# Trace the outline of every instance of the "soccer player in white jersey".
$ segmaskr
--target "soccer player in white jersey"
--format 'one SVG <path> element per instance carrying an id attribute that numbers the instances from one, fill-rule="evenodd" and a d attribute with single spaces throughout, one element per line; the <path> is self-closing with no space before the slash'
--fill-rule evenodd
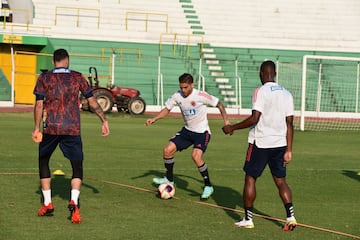
<path id="1" fill-rule="evenodd" d="M 223 130 L 225 134 L 232 134 L 234 130 L 248 128 L 250 128 L 248 139 L 249 145 L 244 166 L 245 176 L 245 180 L 243 194 L 243 198 L 245 213 L 245 219 L 235 223 L 236 227 L 254 228 L 252 217 L 253 206 L 256 196 L 256 179 L 260 177 L 267 164 L 269 165 L 274 181 L 286 211 L 286 223 L 283 229 L 287 231 L 291 231 L 295 228 L 297 223 L 294 216 L 291 190 L 286 181 L 286 167 L 292 159 L 293 128 L 294 108 L 292 95 L 286 89 L 275 82 L 276 72 L 276 67 L 274 61 L 264 61 L 260 68 L 260 78 L 263 85 L 254 91 L 252 103 L 252 112 L 251 116 L 236 124 L 224 126 Z"/>
<path id="2" fill-rule="evenodd" d="M 224 121 L 224 125 L 230 125 L 226 111 L 219 99 L 205 92 L 194 89 L 194 84 L 192 75 L 185 73 L 179 77 L 180 90 L 176 92 L 167 100 L 164 108 L 153 118 L 147 119 L 146 126 L 148 126 L 160 119 L 168 115 L 175 106 L 179 106 L 185 123 L 185 126 L 173 137 L 169 141 L 163 148 L 163 158 L 166 171 L 166 176 L 162 178 L 154 178 L 153 181 L 156 184 L 161 184 L 167 182 L 174 183 L 173 167 L 175 162 L 174 155 L 176 151 L 181 151 L 193 145 L 192 158 L 204 180 L 204 188 L 201 197 L 203 199 L 207 199 L 210 197 L 214 190 L 209 177 L 208 168 L 203 159 L 203 155 L 207 148 L 211 134 L 207 117 L 207 105 L 218 108 Z"/>

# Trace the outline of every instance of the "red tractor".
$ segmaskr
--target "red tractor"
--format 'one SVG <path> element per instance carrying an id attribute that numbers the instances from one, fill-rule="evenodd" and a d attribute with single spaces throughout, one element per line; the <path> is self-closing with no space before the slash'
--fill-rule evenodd
<path id="1" fill-rule="evenodd" d="M 100 87 L 96 68 L 94 67 L 89 67 L 89 74 L 88 79 L 89 83 L 93 90 L 93 95 L 97 100 L 103 111 L 107 113 L 111 111 L 114 106 L 117 108 L 118 112 L 122 112 L 122 111 L 137 115 L 144 113 L 146 107 L 146 103 L 140 96 L 140 91 L 134 88 L 122 87 L 112 85 L 108 88 Z M 88 102 L 85 98 L 81 96 L 82 110 L 91 111 Z"/>

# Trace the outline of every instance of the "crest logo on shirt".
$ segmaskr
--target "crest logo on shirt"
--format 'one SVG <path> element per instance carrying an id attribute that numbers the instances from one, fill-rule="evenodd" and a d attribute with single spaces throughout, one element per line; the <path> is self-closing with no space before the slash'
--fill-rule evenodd
<path id="1" fill-rule="evenodd" d="M 193 107 L 197 104 L 193 101 L 192 100 L 191 104 Z"/>

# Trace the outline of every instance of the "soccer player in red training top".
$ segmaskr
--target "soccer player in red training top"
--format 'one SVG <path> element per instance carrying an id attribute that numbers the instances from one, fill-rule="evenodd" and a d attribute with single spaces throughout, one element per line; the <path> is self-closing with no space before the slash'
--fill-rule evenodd
<path id="1" fill-rule="evenodd" d="M 158 115 L 153 118 L 147 119 L 146 126 L 150 125 L 169 114 L 173 107 L 179 106 L 185 123 L 185 126 L 173 137 L 170 140 L 163 149 L 163 158 L 166 171 L 166 176 L 162 178 L 154 178 L 153 181 L 156 184 L 161 184 L 167 182 L 173 183 L 174 179 L 173 175 L 174 157 L 175 152 L 184 150 L 193 144 L 192 158 L 204 180 L 204 188 L 201 197 L 203 199 L 208 199 L 214 190 L 209 177 L 208 168 L 203 159 L 203 154 L 206 150 L 210 139 L 210 130 L 207 117 L 207 105 L 213 106 L 218 108 L 224 121 L 224 125 L 230 124 L 224 107 L 217 97 L 212 96 L 205 92 L 194 89 L 194 84 L 192 75 L 185 73 L 179 77 L 180 90 L 174 93 L 167 101 L 164 108 L 160 111 Z"/>
<path id="2" fill-rule="evenodd" d="M 35 141 L 40 130 L 40 124 L 43 123 L 43 138 L 39 145 L 38 154 L 39 174 L 43 200 L 42 206 L 38 211 L 38 216 L 50 215 L 54 210 L 51 198 L 51 178 L 49 166 L 49 161 L 52 154 L 59 144 L 64 156 L 69 159 L 72 167 L 71 194 L 71 198 L 68 207 L 71 213 L 71 221 L 74 223 L 81 223 L 81 218 L 79 208 L 79 197 L 83 176 L 83 150 L 80 132 L 80 111 L 78 103 L 79 91 L 88 99 L 90 105 L 102 122 L 102 136 L 108 136 L 110 132 L 107 120 L 101 108 L 92 94 L 92 90 L 85 78 L 78 72 L 69 69 L 69 55 L 65 49 L 59 49 L 54 51 L 53 58 L 54 69 L 41 74 L 38 79 L 34 91 L 36 102 L 34 108 L 34 120 L 35 126 L 31 136 Z"/>
<path id="3" fill-rule="evenodd" d="M 286 223 L 283 229 L 288 231 L 294 229 L 297 223 L 294 214 L 291 190 L 286 181 L 286 167 L 292 159 L 293 128 L 294 108 L 292 95 L 286 89 L 275 82 L 276 72 L 275 62 L 270 61 L 264 61 L 260 68 L 260 78 L 263 85 L 254 91 L 253 98 L 252 115 L 240 122 L 232 125 L 228 125 L 222 128 L 225 134 L 232 134 L 234 130 L 248 128 L 250 128 L 248 139 L 249 145 L 244 166 L 244 170 L 246 174 L 243 193 L 245 214 L 245 218 L 239 222 L 235 223 L 236 227 L 254 228 L 252 217 L 253 206 L 256 196 L 256 179 L 260 177 L 266 165 L 269 165 L 276 187 L 277 186 L 280 197 L 284 205 L 287 214 Z"/>

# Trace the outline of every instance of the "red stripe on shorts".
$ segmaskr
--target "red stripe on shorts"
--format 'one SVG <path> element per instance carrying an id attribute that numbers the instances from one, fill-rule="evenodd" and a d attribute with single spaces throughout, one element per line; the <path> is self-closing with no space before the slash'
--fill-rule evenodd
<path id="1" fill-rule="evenodd" d="M 249 162 L 250 160 L 253 148 L 253 144 L 249 144 L 246 157 L 246 161 Z"/>
<path id="2" fill-rule="evenodd" d="M 205 146 L 207 146 L 209 142 L 210 135 L 208 131 L 206 131 L 206 137 L 205 142 Z"/>

